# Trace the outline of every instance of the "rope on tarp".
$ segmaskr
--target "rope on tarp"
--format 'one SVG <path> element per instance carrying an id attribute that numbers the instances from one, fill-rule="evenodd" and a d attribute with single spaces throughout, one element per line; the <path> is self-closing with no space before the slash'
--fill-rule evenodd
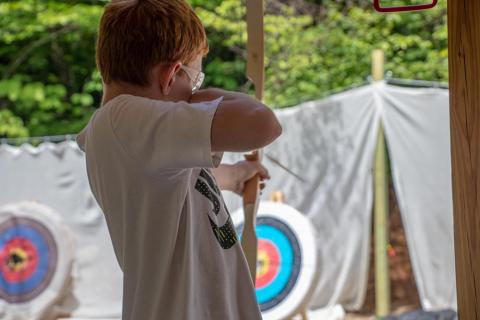
<path id="1" fill-rule="evenodd" d="M 32 137 L 9 138 L 0 138 L 0 144 L 16 145 L 20 145 L 26 143 L 34 145 L 37 145 L 41 143 L 49 142 L 54 143 L 58 143 L 66 141 L 74 141 L 77 135 L 75 134 L 67 134 L 65 135 L 44 136 Z"/>
<path id="2" fill-rule="evenodd" d="M 391 72 L 387 72 L 385 76 L 385 80 L 386 84 L 396 86 L 416 88 L 434 88 L 447 89 L 449 88 L 448 83 L 432 81 L 418 80 L 411 80 L 407 79 L 395 78 L 393 77 Z"/>

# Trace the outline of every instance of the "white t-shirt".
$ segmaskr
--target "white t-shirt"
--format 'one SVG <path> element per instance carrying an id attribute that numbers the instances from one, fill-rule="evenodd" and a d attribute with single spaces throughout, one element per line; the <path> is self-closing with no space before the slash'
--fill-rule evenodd
<path id="1" fill-rule="evenodd" d="M 86 154 L 87 172 L 91 189 L 104 213 L 118 262 L 124 274 L 122 320 L 253 320 L 262 319 L 247 264 L 228 211 L 210 169 L 219 165 L 222 154 L 211 153 L 211 124 L 216 109 L 222 98 L 205 103 L 167 102 L 122 93 L 109 101 L 95 112 L 88 124 L 77 137 L 77 143 Z"/>

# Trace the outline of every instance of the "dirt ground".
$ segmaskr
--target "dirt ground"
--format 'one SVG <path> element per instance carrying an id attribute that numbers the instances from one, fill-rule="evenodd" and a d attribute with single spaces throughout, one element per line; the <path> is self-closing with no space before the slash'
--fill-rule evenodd
<path id="1" fill-rule="evenodd" d="M 390 242 L 391 248 L 389 257 L 390 267 L 391 293 L 391 304 L 392 314 L 400 314 L 408 311 L 421 309 L 420 301 L 411 266 L 405 235 L 398 205 L 391 181 L 390 180 L 389 197 L 390 219 Z M 375 299 L 374 276 L 375 269 L 374 262 L 374 258 L 373 235 L 371 238 L 371 249 L 368 287 L 365 302 L 361 310 L 353 313 L 348 313 L 347 320 L 359 319 L 375 319 Z M 372 226 L 372 236 L 373 234 L 373 224 Z"/>

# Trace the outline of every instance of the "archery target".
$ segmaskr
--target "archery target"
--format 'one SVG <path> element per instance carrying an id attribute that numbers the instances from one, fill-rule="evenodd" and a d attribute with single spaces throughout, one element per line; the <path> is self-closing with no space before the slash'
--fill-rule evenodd
<path id="1" fill-rule="evenodd" d="M 293 208 L 285 204 L 274 202 L 260 202 L 256 222 L 256 230 L 258 242 L 256 284 L 256 296 L 264 319 L 284 319 L 292 316 L 301 311 L 306 306 L 314 291 L 318 277 L 318 261 L 313 225 L 303 215 Z M 237 234 L 241 240 L 244 217 L 242 208 L 232 214 Z"/>
<path id="2" fill-rule="evenodd" d="M 58 299 L 64 295 L 69 280 L 74 254 L 73 236 L 59 215 L 46 206 L 31 202 L 21 202 L 23 203 L 8 205 L 0 208 L 0 315 L 2 319 L 11 317 L 17 319 L 40 319 Z"/>

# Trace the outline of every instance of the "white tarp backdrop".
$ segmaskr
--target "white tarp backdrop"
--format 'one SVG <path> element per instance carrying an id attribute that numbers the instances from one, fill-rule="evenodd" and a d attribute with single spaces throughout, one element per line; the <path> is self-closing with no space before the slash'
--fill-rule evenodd
<path id="1" fill-rule="evenodd" d="M 265 158 L 264 163 L 269 169 L 272 177 L 263 193 L 267 197 L 272 191 L 279 190 L 285 194 L 287 203 L 306 215 L 314 225 L 317 232 L 316 240 L 320 258 L 320 278 L 312 303 L 312 309 L 340 302 L 349 309 L 361 308 L 366 291 L 369 256 L 369 241 L 373 190 L 371 170 L 379 120 L 371 87 L 363 87 L 345 93 L 333 96 L 323 101 L 306 103 L 277 113 L 283 128 L 283 135 L 273 144 L 265 149 L 265 153 L 271 155 L 300 175 L 308 182 L 303 183 Z M 226 195 L 227 207 L 234 209 L 241 205 L 239 198 Z M 230 154 L 226 162 L 231 162 L 240 155 Z"/>
<path id="2" fill-rule="evenodd" d="M 77 251 L 73 267 L 73 289 L 70 295 L 64 300 L 60 309 L 61 313 L 77 317 L 87 317 L 98 318 L 115 317 L 121 314 L 122 282 L 122 274 L 116 260 L 104 217 L 90 190 L 86 174 L 85 160 L 82 151 L 77 147 L 75 142 L 71 141 L 57 145 L 46 143 L 35 149 L 26 144 L 20 148 L 14 148 L 4 145 L 0 146 L 0 178 L 1 184 L 0 205 L 28 200 L 37 201 L 50 207 L 62 215 L 66 223 L 74 232 Z"/>
<path id="3" fill-rule="evenodd" d="M 380 91 L 384 117 L 386 138 L 390 152 L 393 181 L 403 221 L 416 282 L 422 304 L 425 309 L 436 309 L 448 307 L 456 309 L 456 298 L 453 223 L 453 203 L 452 199 L 449 106 L 448 90 L 440 89 L 405 89 L 383 85 Z"/>
<path id="4" fill-rule="evenodd" d="M 284 129 L 284 135 L 264 151 L 303 177 L 307 182 L 300 181 L 265 158 L 264 163 L 273 176 L 262 195 L 267 200 L 272 191 L 280 190 L 285 194 L 287 203 L 306 215 L 315 227 L 320 260 L 321 274 L 311 305 L 313 309 L 338 303 L 349 309 L 359 309 L 365 297 L 369 256 L 369 241 L 373 193 L 372 167 L 379 121 L 383 119 L 391 158 L 394 182 L 405 227 L 414 273 L 423 307 L 429 309 L 456 308 L 451 187 L 448 100 L 448 91 L 440 89 L 415 89 L 394 87 L 378 83 L 277 112 Z M 116 262 L 104 218 L 89 189 L 83 154 L 72 141 L 55 145 L 47 143 L 37 148 L 0 146 L 0 178 L 1 184 L 0 205 L 27 200 L 36 200 L 50 206 L 63 215 L 66 222 L 76 234 L 77 249 L 72 293 L 62 304 L 61 309 L 73 316 L 98 318 L 119 316 L 121 312 L 122 282 L 121 271 Z M 225 191 L 225 198 L 231 213 L 241 206 L 241 199 Z M 233 162 L 242 158 L 239 154 L 225 154 L 224 163 Z"/>

